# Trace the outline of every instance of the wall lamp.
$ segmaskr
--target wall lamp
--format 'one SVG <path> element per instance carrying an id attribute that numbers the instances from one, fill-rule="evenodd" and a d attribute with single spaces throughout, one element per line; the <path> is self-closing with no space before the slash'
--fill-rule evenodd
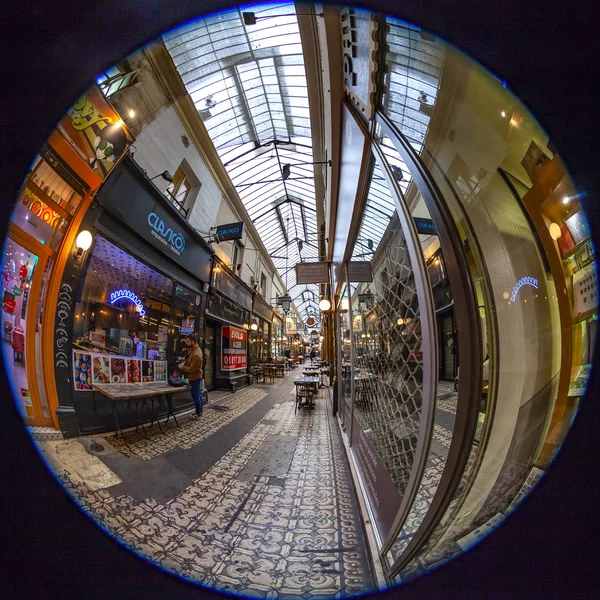
<path id="1" fill-rule="evenodd" d="M 252 331 L 257 331 L 258 327 L 258 325 L 256 319 L 252 319 L 251 323 L 250 328 Z"/>
<path id="2" fill-rule="evenodd" d="M 83 230 L 77 235 L 76 242 L 76 251 L 74 257 L 75 259 L 79 259 L 84 252 L 88 250 L 91 246 L 93 241 L 92 234 L 87 230 Z"/>
<path id="3" fill-rule="evenodd" d="M 171 183 L 173 182 L 173 177 L 166 169 L 164 172 L 154 176 L 149 180 L 151 181 L 157 178 L 157 177 L 161 177 L 168 182 Z"/>

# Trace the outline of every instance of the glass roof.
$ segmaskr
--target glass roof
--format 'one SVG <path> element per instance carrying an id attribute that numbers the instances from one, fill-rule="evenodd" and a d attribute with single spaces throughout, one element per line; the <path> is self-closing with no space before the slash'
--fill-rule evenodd
<path id="1" fill-rule="evenodd" d="M 233 184 L 291 296 L 303 318 L 312 313 L 318 319 L 318 286 L 296 285 L 294 265 L 298 262 L 318 260 L 317 224 L 312 146 L 307 86 L 300 34 L 293 4 L 271 4 L 243 7 L 192 22 L 163 36 L 164 42 L 201 117 Z M 254 12 L 257 18 L 256 25 L 245 25 L 242 12 Z"/>

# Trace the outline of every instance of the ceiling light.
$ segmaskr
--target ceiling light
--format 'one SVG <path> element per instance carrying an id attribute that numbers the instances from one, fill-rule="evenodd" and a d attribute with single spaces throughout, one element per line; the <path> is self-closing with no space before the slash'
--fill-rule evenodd
<path id="1" fill-rule="evenodd" d="M 505 118 L 506 116 L 506 111 L 504 110 L 502 110 L 500 114 L 501 114 L 502 118 Z"/>
<path id="2" fill-rule="evenodd" d="M 562 201 L 563 204 L 568 204 L 570 200 L 570 197 L 566 196 L 565 196 Z"/>
<path id="3" fill-rule="evenodd" d="M 135 111 L 132 109 L 130 109 L 128 115 L 129 113 L 129 118 L 133 118 L 135 115 Z"/>
<path id="4" fill-rule="evenodd" d="M 319 309 L 324 312 L 328 311 L 331 307 L 331 303 L 328 299 L 324 298 L 319 303 Z"/>
<path id="5" fill-rule="evenodd" d="M 403 325 L 404 323 L 404 319 L 400 318 L 398 318 L 397 323 L 399 325 Z"/>

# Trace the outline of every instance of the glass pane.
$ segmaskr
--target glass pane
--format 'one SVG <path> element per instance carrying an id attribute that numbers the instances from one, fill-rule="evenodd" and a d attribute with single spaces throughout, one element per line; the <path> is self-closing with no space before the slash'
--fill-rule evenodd
<path id="1" fill-rule="evenodd" d="M 5 367 L 8 373 L 13 395 L 17 402 L 18 408 L 22 416 L 31 418 L 35 416 L 31 396 L 26 361 L 26 326 L 27 310 L 33 276 L 38 260 L 38 256 L 28 251 L 8 237 L 4 249 L 2 273 L 3 307 L 3 357 Z"/>
<path id="2" fill-rule="evenodd" d="M 43 306 L 44 306 L 47 288 L 54 263 L 53 259 L 47 259 L 42 282 L 39 300 L 37 304 L 36 315 L 35 348 L 35 355 L 36 365 L 42 365 L 42 332 Z M 43 417 L 47 419 L 51 417 L 49 410 L 47 398 L 45 390 L 45 384 L 42 370 L 38 369 L 37 381 L 39 398 Z"/>

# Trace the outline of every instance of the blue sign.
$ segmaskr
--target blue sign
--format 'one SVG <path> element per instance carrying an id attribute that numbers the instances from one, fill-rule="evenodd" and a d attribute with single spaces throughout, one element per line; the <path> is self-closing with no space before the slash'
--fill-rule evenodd
<path id="1" fill-rule="evenodd" d="M 111 305 L 120 300 L 125 299 L 131 301 L 136 307 L 136 309 L 140 316 L 145 316 L 145 310 L 143 305 L 141 301 L 134 293 L 129 290 L 124 289 L 120 289 L 111 293 L 110 298 L 110 303 Z"/>
<path id="2" fill-rule="evenodd" d="M 215 235 L 218 241 L 224 241 L 229 240 L 242 239 L 243 235 L 244 227 L 244 221 L 240 222 L 216 226 L 216 230 Z"/>
<path id="3" fill-rule="evenodd" d="M 171 227 L 166 227 L 164 222 L 155 212 L 151 212 L 148 216 L 148 224 L 152 229 L 151 234 L 178 256 L 182 254 L 185 248 L 185 238 L 182 233 L 174 231 Z"/>
<path id="4" fill-rule="evenodd" d="M 431 219 L 425 218 L 414 217 L 413 219 L 416 227 L 419 234 L 430 235 L 437 235 L 433 221 Z"/>
<path id="5" fill-rule="evenodd" d="M 538 280 L 532 277 L 523 277 L 518 281 L 513 290 L 511 297 L 511 301 L 514 302 L 518 293 L 518 292 L 523 285 L 530 285 L 537 289 L 538 289 Z"/>

